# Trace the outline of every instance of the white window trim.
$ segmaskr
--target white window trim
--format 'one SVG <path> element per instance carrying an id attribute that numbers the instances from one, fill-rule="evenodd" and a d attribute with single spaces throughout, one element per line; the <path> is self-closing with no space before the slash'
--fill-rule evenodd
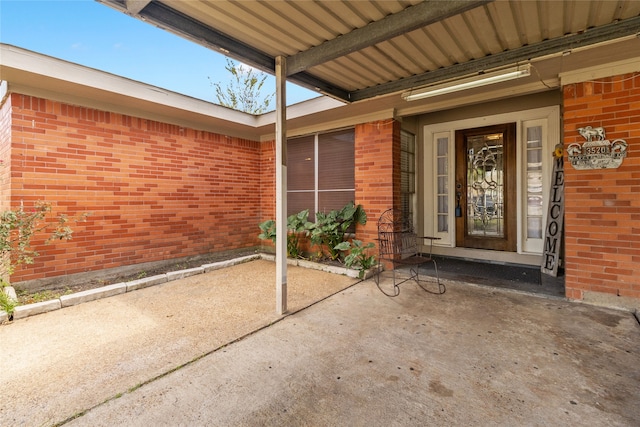
<path id="1" fill-rule="evenodd" d="M 426 234 L 441 239 L 433 243 L 434 245 L 445 246 L 455 246 L 455 240 L 455 219 L 455 159 L 453 155 L 455 148 L 454 131 L 442 131 L 440 132 L 433 132 L 431 138 L 425 138 L 425 165 L 431 164 L 431 185 L 425 185 L 425 220 L 428 216 L 427 212 L 428 202 L 430 199 L 432 204 L 429 212 L 432 212 L 433 221 L 425 221 L 425 228 Z M 447 152 L 448 188 L 449 188 L 447 204 L 449 209 L 448 224 L 448 232 L 438 232 L 438 227 L 437 206 L 438 202 L 437 181 L 438 160 L 437 155 L 437 146 L 436 141 L 441 138 L 446 138 L 448 142 Z"/>
<path id="2" fill-rule="evenodd" d="M 549 120 L 545 119 L 537 119 L 533 120 L 523 120 L 521 126 L 522 144 L 518 160 L 521 172 L 517 175 L 520 180 L 518 185 L 519 193 L 519 215 L 518 226 L 519 246 L 521 244 L 521 253 L 525 253 L 542 254 L 543 248 L 544 229 L 546 222 L 546 213 L 548 209 L 548 201 L 550 181 L 550 177 L 552 166 L 552 152 L 554 147 L 548 147 L 549 135 Z M 542 198 L 543 202 L 542 209 L 542 224 L 543 236 L 538 239 L 527 237 L 527 164 L 526 132 L 527 128 L 539 126 L 542 128 L 542 140 L 546 142 L 542 147 Z"/>

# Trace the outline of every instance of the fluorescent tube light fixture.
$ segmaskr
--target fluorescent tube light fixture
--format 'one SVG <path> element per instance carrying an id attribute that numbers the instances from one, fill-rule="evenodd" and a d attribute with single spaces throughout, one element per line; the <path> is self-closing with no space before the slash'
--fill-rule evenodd
<path id="1" fill-rule="evenodd" d="M 528 76 L 530 75 L 530 65 L 513 68 L 479 75 L 461 79 L 441 84 L 430 86 L 420 89 L 410 91 L 402 94 L 402 98 L 407 101 L 417 100 L 470 89 L 515 79 Z"/>

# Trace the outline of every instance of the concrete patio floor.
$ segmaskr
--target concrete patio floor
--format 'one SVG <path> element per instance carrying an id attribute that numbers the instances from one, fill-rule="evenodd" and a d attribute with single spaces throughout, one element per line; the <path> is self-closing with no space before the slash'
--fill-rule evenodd
<path id="1" fill-rule="evenodd" d="M 281 319 L 274 314 L 274 265 L 264 260 L 255 262 L 172 282 L 173 289 L 163 285 L 40 315 L 0 327 L 6 358 L 18 366 L 1 373 L 5 392 L 0 411 L 2 425 L 142 426 L 157 425 L 257 426 L 280 425 L 295 426 L 550 425 L 628 426 L 640 424 L 640 326 L 632 313 L 449 281 L 445 295 L 427 294 L 408 281 L 397 298 L 384 297 L 372 280 L 357 283 L 345 277 L 289 267 L 292 312 L 341 288 L 337 294 Z M 244 312 L 225 312 L 216 302 L 228 293 L 235 295 L 225 306 L 245 305 Z M 182 305 L 180 293 L 187 289 L 199 296 Z M 312 285 L 294 297 L 297 280 L 309 281 Z M 238 283 L 249 271 L 253 277 L 248 286 Z M 248 324 L 243 317 L 249 313 L 258 313 Z M 216 294 L 203 297 L 208 288 L 216 288 Z"/>

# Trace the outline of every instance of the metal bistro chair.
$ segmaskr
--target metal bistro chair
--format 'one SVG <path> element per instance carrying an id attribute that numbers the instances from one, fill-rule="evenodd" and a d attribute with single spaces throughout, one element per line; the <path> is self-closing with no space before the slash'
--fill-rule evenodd
<path id="1" fill-rule="evenodd" d="M 378 221 L 378 239 L 379 254 L 377 270 L 375 280 L 377 287 L 387 296 L 394 297 L 400 294 L 399 285 L 409 280 L 414 280 L 423 290 L 431 293 L 442 294 L 446 291 L 445 286 L 440 283 L 437 265 L 432 256 L 433 241 L 440 238 L 425 236 L 419 237 L 415 234 L 411 220 L 403 217 L 402 212 L 396 209 L 390 209 L 382 213 Z M 437 291 L 430 291 L 425 285 L 427 281 L 420 278 L 419 273 L 420 268 L 431 262 L 435 270 L 437 287 Z M 381 275 L 384 268 L 383 261 L 392 265 L 393 293 L 386 292 L 381 285 Z M 429 254 L 423 254 L 419 252 L 418 239 L 429 239 Z M 409 267 L 409 277 L 398 277 L 395 270 L 399 267 Z"/>

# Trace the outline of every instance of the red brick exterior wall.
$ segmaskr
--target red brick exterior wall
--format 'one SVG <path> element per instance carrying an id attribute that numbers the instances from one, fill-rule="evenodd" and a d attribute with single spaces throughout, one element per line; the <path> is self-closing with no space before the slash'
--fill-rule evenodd
<path id="1" fill-rule="evenodd" d="M 383 211 L 393 206 L 398 207 L 400 202 L 399 192 L 394 195 L 394 188 L 399 190 L 400 180 L 400 122 L 389 120 L 356 125 L 355 131 L 355 204 L 361 204 L 367 213 L 368 221 L 365 226 L 357 225 L 357 238 L 365 242 L 375 242 L 377 235 L 377 220 Z M 263 193 L 261 205 L 261 221 L 275 218 L 275 142 L 262 143 L 262 167 L 260 180 Z M 303 250 L 310 251 L 314 248 L 309 247 L 309 242 L 303 239 L 301 245 Z M 270 242 L 262 242 L 267 246 L 271 246 Z"/>
<path id="2" fill-rule="evenodd" d="M 566 297 L 573 299 L 583 299 L 585 292 L 595 292 L 624 297 L 640 298 L 640 74 L 602 78 L 595 82 L 586 82 L 564 86 L 564 145 L 586 142 L 576 130 L 583 126 L 604 127 L 608 140 L 623 139 L 628 143 L 628 155 L 618 169 L 576 170 L 565 160 L 565 215 Z"/>
<path id="3" fill-rule="evenodd" d="M 393 207 L 400 208 L 400 152 L 401 146 L 400 123 L 394 120 L 387 120 L 356 125 L 355 131 L 355 194 L 356 202 L 362 204 L 367 214 L 368 220 L 367 224 L 357 229 L 358 238 L 366 242 L 374 242 L 377 237 L 377 220 L 384 211 Z"/>
<path id="4" fill-rule="evenodd" d="M 0 191 L 0 210 L 3 211 L 10 209 L 9 199 L 10 193 L 10 162 L 11 140 L 11 99 L 9 96 L 6 101 L 0 105 Z"/>
<path id="5" fill-rule="evenodd" d="M 73 240 L 44 246 L 42 236 L 34 239 L 35 249 L 41 253 L 34 265 L 18 269 L 11 279 L 15 282 L 64 275 L 254 246 L 259 244 L 257 224 L 262 220 L 261 199 L 264 189 L 264 150 L 259 142 L 240 139 L 98 110 L 74 106 L 13 93 L 2 108 L 1 120 L 6 120 L 7 110 L 11 111 L 11 158 L 7 159 L 7 135 L 0 135 L 2 160 L 11 168 L 11 206 L 23 203 L 28 207 L 37 201 L 53 202 L 55 212 L 74 213 L 90 212 L 87 222 L 74 226 Z M 5 182 L 2 182 L 2 197 L 7 198 Z"/>
<path id="6" fill-rule="evenodd" d="M 7 97 L 4 103 L 0 103 L 0 211 L 4 212 L 11 209 L 10 201 L 11 189 L 11 165 L 10 161 L 11 143 L 11 98 Z M 6 262 L 9 258 L 4 258 L 0 264 L 0 277 L 7 279 L 8 274 Z M 3 256 L 7 257 L 7 253 Z"/>
<path id="7" fill-rule="evenodd" d="M 276 215 L 276 192 L 275 175 L 276 171 L 275 158 L 275 140 L 261 143 L 260 181 L 261 202 L 260 209 L 260 222 L 271 219 L 275 219 Z M 256 235 L 261 231 L 256 227 Z"/>
<path id="8" fill-rule="evenodd" d="M 20 267 L 10 279 L 15 282 L 48 278 L 255 246 L 263 244 L 257 237 L 259 222 L 275 217 L 275 143 L 244 140 L 114 113 L 76 106 L 18 94 L 11 94 L 0 110 L 0 120 L 10 124 L 0 136 L 0 159 L 5 165 L 0 171 L 2 200 L 14 207 L 24 204 L 27 208 L 38 201 L 51 202 L 55 213 L 76 214 L 86 212 L 90 214 L 86 222 L 73 225 L 74 232 L 72 241 L 45 245 L 43 234 L 33 239 L 34 247 L 41 254 L 33 265 Z M 369 218 L 367 225 L 357 227 L 357 238 L 367 242 L 375 242 L 377 219 L 383 211 L 393 206 L 399 207 L 400 165 L 400 122 L 387 120 L 357 125 L 355 131 L 355 202 L 363 205 Z"/>

